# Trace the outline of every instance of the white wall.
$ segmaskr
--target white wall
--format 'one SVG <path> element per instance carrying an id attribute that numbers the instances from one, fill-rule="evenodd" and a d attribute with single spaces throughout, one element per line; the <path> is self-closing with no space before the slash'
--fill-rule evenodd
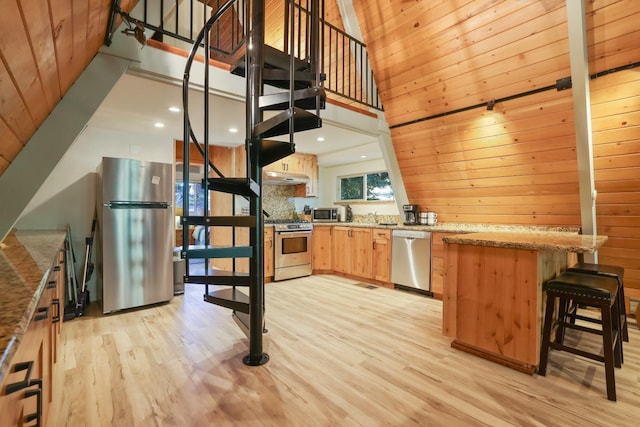
<path id="1" fill-rule="evenodd" d="M 126 134 L 98 128 L 86 128 L 77 138 L 55 167 L 27 206 L 16 224 L 16 229 L 64 229 L 68 223 L 71 227 L 76 263 L 77 278 L 81 284 L 85 245 L 85 237 L 89 237 L 95 210 L 96 190 L 95 172 L 103 157 L 129 158 L 166 163 L 174 163 L 174 140 L 145 134 Z M 92 299 L 96 300 L 95 275 L 88 284 Z"/>
<path id="2" fill-rule="evenodd" d="M 319 173 L 320 177 L 320 185 L 319 206 L 333 206 L 338 198 L 338 177 L 340 176 L 383 171 L 387 171 L 387 167 L 383 159 L 372 160 L 330 167 L 320 167 Z M 364 215 L 376 212 L 379 215 L 399 215 L 395 201 L 387 202 L 372 202 L 350 203 L 354 215 Z"/>

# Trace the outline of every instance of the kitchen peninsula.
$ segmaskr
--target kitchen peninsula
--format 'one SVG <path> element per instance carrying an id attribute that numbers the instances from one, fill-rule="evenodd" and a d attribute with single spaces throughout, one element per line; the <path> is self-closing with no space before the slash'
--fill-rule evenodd
<path id="1" fill-rule="evenodd" d="M 538 233 L 482 232 L 444 236 L 445 249 L 443 313 L 443 335 L 454 339 L 451 346 L 530 374 L 534 373 L 538 363 L 543 311 L 542 284 L 564 270 L 577 254 L 594 253 L 608 240 L 606 236 L 581 235 L 573 233 Z"/>

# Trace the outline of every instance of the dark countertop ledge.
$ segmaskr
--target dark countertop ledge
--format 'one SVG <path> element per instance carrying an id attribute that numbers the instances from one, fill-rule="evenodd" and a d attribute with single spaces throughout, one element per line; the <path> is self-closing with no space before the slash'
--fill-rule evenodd
<path id="1" fill-rule="evenodd" d="M 63 244 L 66 232 L 62 230 L 13 231 L 7 236 L 0 246 L 0 384 L 11 365 L 13 356 L 21 341 L 39 301 L 46 284 L 46 279 L 49 270 L 53 264 L 57 251 Z"/>

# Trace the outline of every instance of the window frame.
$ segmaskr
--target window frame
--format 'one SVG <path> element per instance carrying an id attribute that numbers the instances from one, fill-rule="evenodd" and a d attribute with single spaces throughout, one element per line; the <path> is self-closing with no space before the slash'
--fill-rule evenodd
<path id="1" fill-rule="evenodd" d="M 390 182 L 392 194 L 391 199 L 379 199 L 371 200 L 367 199 L 367 186 L 368 176 L 371 175 L 385 173 L 389 176 L 389 172 L 386 170 L 374 170 L 376 171 L 363 172 L 354 174 L 340 175 L 336 177 L 337 183 L 336 203 L 374 203 L 395 202 L 395 194 L 392 183 Z M 342 179 L 356 178 L 359 177 L 363 177 L 363 184 L 362 193 L 364 198 L 358 199 L 342 199 Z"/>

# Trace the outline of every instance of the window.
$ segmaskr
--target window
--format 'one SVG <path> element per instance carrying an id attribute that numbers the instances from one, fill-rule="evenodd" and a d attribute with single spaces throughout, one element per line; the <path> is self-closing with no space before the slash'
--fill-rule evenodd
<path id="1" fill-rule="evenodd" d="M 377 172 L 363 175 L 359 175 L 339 177 L 339 201 L 384 201 L 393 200 L 394 196 L 388 172 Z"/>
<path id="2" fill-rule="evenodd" d="M 200 182 L 190 182 L 188 191 L 189 199 L 189 212 L 183 215 L 204 215 L 204 191 Z M 176 202 L 175 206 L 179 208 L 183 206 L 183 181 L 176 181 L 176 185 L 175 198 Z"/>

